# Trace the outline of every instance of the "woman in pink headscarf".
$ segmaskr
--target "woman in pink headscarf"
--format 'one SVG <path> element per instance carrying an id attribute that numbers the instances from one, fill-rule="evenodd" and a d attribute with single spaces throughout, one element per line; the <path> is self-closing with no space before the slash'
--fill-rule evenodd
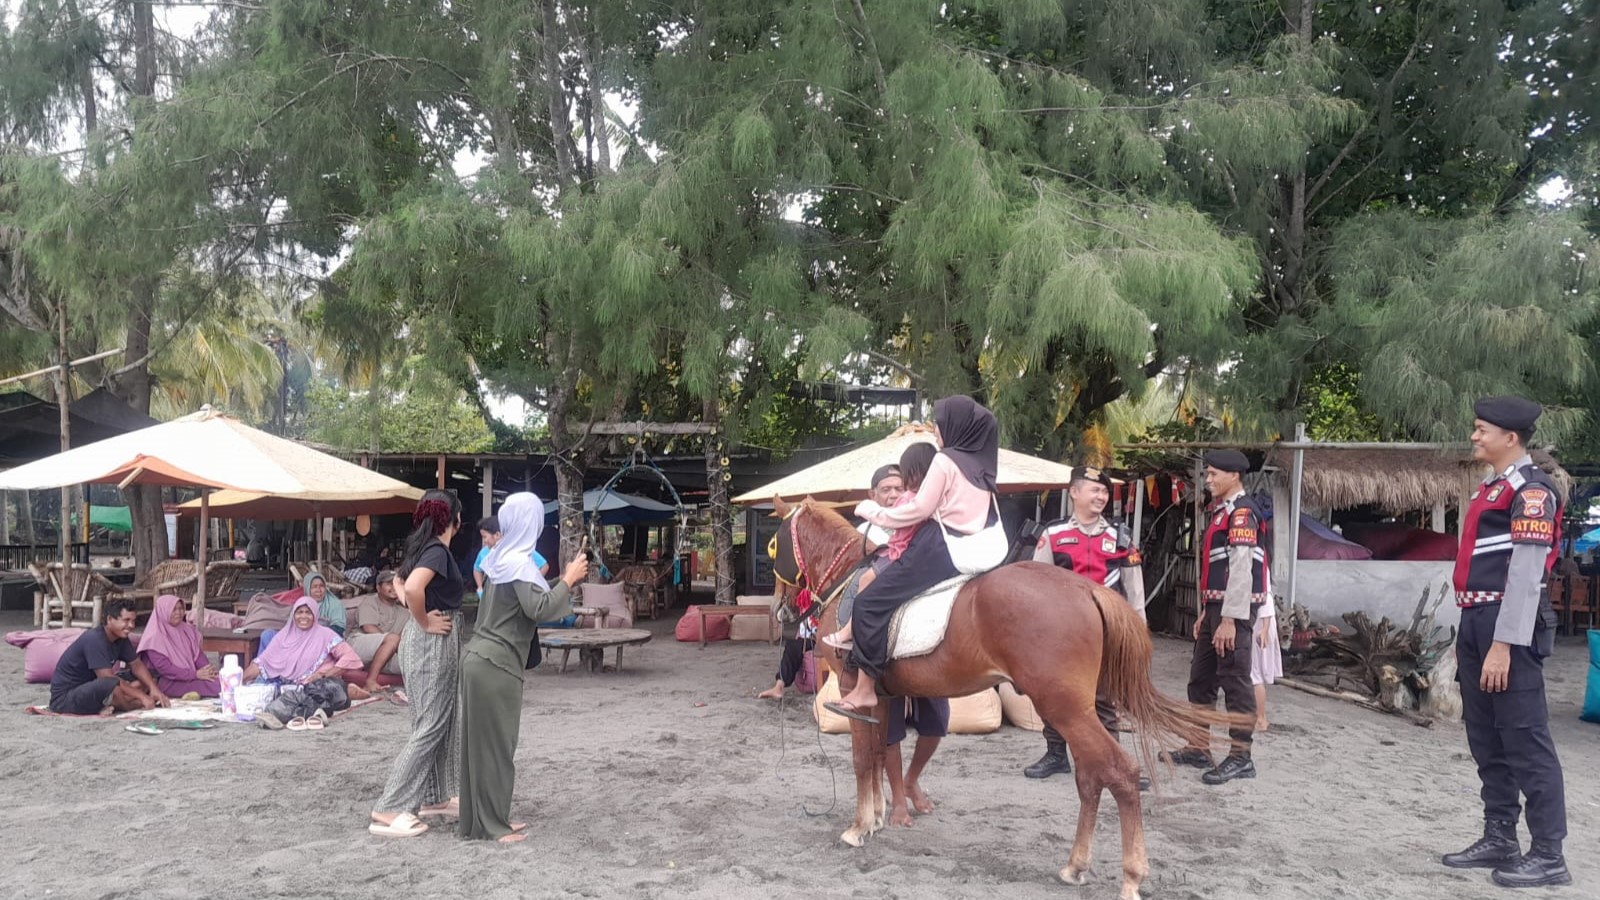
<path id="1" fill-rule="evenodd" d="M 185 620 L 185 602 L 174 595 L 164 595 L 155 599 L 154 610 L 137 645 L 137 652 L 155 677 L 162 692 L 173 698 L 192 692 L 202 697 L 217 697 L 221 693 L 217 668 L 203 651 L 201 635 L 195 625 Z"/>
<path id="2" fill-rule="evenodd" d="M 292 607 L 288 623 L 244 671 L 243 680 L 248 683 L 259 678 L 288 683 L 309 684 L 323 678 L 340 674 L 342 670 L 361 670 L 363 665 L 357 652 L 333 630 L 317 622 L 317 602 L 302 596 Z M 360 699 L 352 689 L 351 699 Z"/>

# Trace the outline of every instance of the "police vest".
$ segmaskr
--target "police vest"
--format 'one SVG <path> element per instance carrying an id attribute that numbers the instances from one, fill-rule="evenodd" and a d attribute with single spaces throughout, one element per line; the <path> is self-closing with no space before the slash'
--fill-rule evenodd
<path id="1" fill-rule="evenodd" d="M 1551 476 L 1530 463 L 1498 474 L 1478 486 L 1472 496 L 1463 522 L 1453 581 L 1458 607 L 1497 603 L 1503 599 L 1514 544 L 1526 544 L 1548 548 L 1544 572 L 1550 572 L 1559 554 L 1563 503 Z"/>
<path id="2" fill-rule="evenodd" d="M 1044 538 L 1050 549 L 1055 564 L 1126 595 L 1122 580 L 1122 567 L 1141 565 L 1138 550 L 1132 547 L 1130 534 L 1124 526 L 1108 527 L 1093 535 L 1084 532 L 1074 519 L 1053 523 L 1047 527 Z"/>
<path id="3" fill-rule="evenodd" d="M 1252 605 L 1267 600 L 1267 576 L 1269 563 L 1263 516 L 1250 495 L 1242 495 L 1233 500 L 1214 504 L 1210 509 L 1203 544 L 1207 555 L 1201 568 L 1200 591 L 1204 603 L 1220 603 L 1224 600 L 1229 576 L 1229 551 L 1236 547 L 1248 547 L 1251 551 L 1251 576 L 1250 592 Z"/>

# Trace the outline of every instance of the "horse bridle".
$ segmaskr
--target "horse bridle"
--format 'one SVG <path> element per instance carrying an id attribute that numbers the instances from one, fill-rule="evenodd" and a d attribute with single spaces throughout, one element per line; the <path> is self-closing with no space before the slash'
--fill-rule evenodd
<path id="1" fill-rule="evenodd" d="M 821 609 L 825 607 L 828 599 L 826 589 L 833 584 L 833 579 L 841 570 L 841 565 L 847 552 L 851 549 L 853 542 L 846 542 L 841 545 L 820 579 L 815 579 L 810 576 L 805 558 L 799 542 L 795 521 L 804 509 L 801 505 L 787 520 L 790 527 L 790 542 L 797 566 L 796 582 L 790 582 L 774 571 L 774 578 L 784 584 L 810 593 L 819 599 L 818 603 L 813 605 L 812 614 L 819 614 Z"/>

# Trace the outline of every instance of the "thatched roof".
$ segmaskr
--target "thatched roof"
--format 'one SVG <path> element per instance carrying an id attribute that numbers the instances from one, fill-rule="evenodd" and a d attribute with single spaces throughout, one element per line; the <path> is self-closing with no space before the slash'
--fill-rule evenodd
<path id="1" fill-rule="evenodd" d="M 1331 510 L 1372 504 L 1393 513 L 1430 509 L 1439 503 L 1455 508 L 1470 491 L 1472 484 L 1484 475 L 1484 466 L 1473 461 L 1468 452 L 1427 450 L 1305 450 L 1301 498 L 1304 506 Z M 1286 485 L 1292 470 L 1293 450 L 1274 450 L 1268 454 L 1267 463 L 1280 469 L 1279 476 Z"/>
<path id="2" fill-rule="evenodd" d="M 878 466 L 897 461 L 906 447 L 917 442 L 934 442 L 932 428 L 913 422 L 902 427 L 884 439 L 854 449 L 733 498 L 734 503 L 760 503 L 779 496 L 792 501 L 809 496 L 819 500 L 836 501 L 865 499 L 870 475 Z M 999 452 L 997 486 L 1000 494 L 1029 493 L 1068 487 L 1071 480 L 1072 467 L 1001 448 Z"/>

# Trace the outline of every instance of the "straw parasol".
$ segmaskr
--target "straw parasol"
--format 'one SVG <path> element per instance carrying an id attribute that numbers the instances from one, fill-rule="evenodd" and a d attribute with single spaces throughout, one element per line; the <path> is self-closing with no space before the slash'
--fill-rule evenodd
<path id="1" fill-rule="evenodd" d="M 825 501 L 844 501 L 866 499 L 870 474 L 879 466 L 898 461 L 903 451 L 915 442 L 934 442 L 932 427 L 921 423 L 913 423 L 902 427 L 884 439 L 855 449 L 735 497 L 733 503 L 769 502 L 775 495 L 790 500 L 810 497 Z M 1028 493 L 1065 488 L 1070 485 L 1072 467 L 1003 449 L 999 451 L 997 486 L 1001 494 Z"/>
<path id="2" fill-rule="evenodd" d="M 0 489 L 30 490 L 77 484 L 155 485 L 200 488 L 201 560 L 205 558 L 211 490 L 229 490 L 294 498 L 317 496 L 369 497 L 383 493 L 393 497 L 412 489 L 404 483 L 349 462 L 253 428 L 207 407 L 188 416 L 83 446 L 1 473 Z M 195 605 L 195 621 L 202 621 L 205 593 L 205 566 L 201 565 Z"/>

